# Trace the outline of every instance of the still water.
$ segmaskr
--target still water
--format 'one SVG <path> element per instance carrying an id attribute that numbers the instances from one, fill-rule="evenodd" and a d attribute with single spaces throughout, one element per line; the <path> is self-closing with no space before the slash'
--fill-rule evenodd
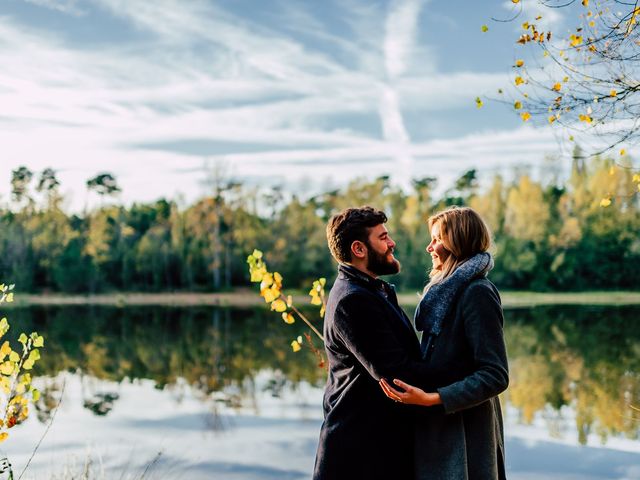
<path id="1" fill-rule="evenodd" d="M 209 307 L 84 307 L 20 307 L 7 312 L 14 334 L 36 330 L 45 336 L 45 348 L 35 372 L 43 395 L 27 422 L 14 428 L 10 437 L 2 446 L 19 475 L 48 426 L 48 431 L 23 478 L 61 478 L 309 479 L 321 420 L 321 398 L 325 374 L 311 350 L 292 353 L 289 342 L 305 331 L 303 324 L 285 325 L 276 314 L 262 309 L 247 310 Z M 505 331 L 510 360 L 511 386 L 503 396 L 509 479 L 640 479 L 640 410 L 640 356 L 640 307 L 554 307 L 506 310 Z"/>

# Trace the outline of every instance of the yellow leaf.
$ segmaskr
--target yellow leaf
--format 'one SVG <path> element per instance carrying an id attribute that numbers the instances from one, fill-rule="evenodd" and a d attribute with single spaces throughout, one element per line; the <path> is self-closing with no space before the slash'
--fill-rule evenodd
<path id="1" fill-rule="evenodd" d="M 7 432 L 4 432 L 0 433 L 0 443 L 5 441 L 7 439 L 8 435 L 8 433 Z"/>
<path id="2" fill-rule="evenodd" d="M 593 28 L 594 26 L 595 28 L 595 21 L 591 20 L 589 23 L 589 26 Z"/>
<path id="3" fill-rule="evenodd" d="M 3 360 L 6 355 L 9 355 L 12 351 L 11 347 L 10 346 L 9 341 L 5 341 L 0 348 L 0 360 Z"/>
<path id="4" fill-rule="evenodd" d="M 611 205 L 611 199 L 609 198 L 603 198 L 600 202 L 600 207 L 604 207 L 603 208 L 607 207 Z"/>
<path id="5" fill-rule="evenodd" d="M 529 112 L 524 112 L 520 115 L 522 119 L 522 120 L 526 122 L 527 121 L 531 118 L 531 116 Z"/>
<path id="6" fill-rule="evenodd" d="M 512 2 L 512 3 L 516 4 L 520 2 L 520 0 L 511 0 Z"/>
<path id="7" fill-rule="evenodd" d="M 535 17 L 535 20 L 538 21 L 542 19 L 543 18 L 542 15 L 539 15 Z"/>
<path id="8" fill-rule="evenodd" d="M 543 53 L 543 57 L 545 57 L 549 56 L 549 53 L 546 49 Z"/>
<path id="9" fill-rule="evenodd" d="M 486 33 L 489 29 L 487 25 L 482 25 L 481 30 L 484 33 Z"/>
<path id="10" fill-rule="evenodd" d="M 20 361 L 20 356 L 17 352 L 13 351 L 11 351 L 9 355 L 9 361 L 13 362 L 17 362 L 16 363 Z"/>
<path id="11" fill-rule="evenodd" d="M 549 115 L 548 122 L 551 124 L 556 121 L 556 117 L 553 115 L 551 115 L 550 117 Z"/>
<path id="12" fill-rule="evenodd" d="M 19 337 L 18 341 L 22 344 L 25 345 L 28 339 L 26 335 L 27 334 L 22 333 Z"/>
<path id="13" fill-rule="evenodd" d="M 569 78 L 570 77 L 566 76 L 563 78 L 563 82 L 565 83 L 568 82 Z"/>
<path id="14" fill-rule="evenodd" d="M 477 108 L 481 108 L 483 105 L 483 103 L 480 97 L 476 97 L 475 102 L 476 102 L 476 106 Z"/>
<path id="15" fill-rule="evenodd" d="M 570 34 L 570 42 L 571 46 L 576 47 L 582 44 L 583 39 L 582 36 L 572 34 L 571 36 Z"/>
<path id="16" fill-rule="evenodd" d="M 524 61 L 522 59 L 518 59 L 517 61 L 516 59 L 515 66 L 519 68 L 520 66 L 521 68 L 524 64 Z"/>
<path id="17" fill-rule="evenodd" d="M 301 345 L 297 340 L 293 340 L 291 343 L 291 345 L 293 352 L 297 352 L 301 350 Z"/>
<path id="18" fill-rule="evenodd" d="M 515 79 L 515 85 L 517 86 L 522 84 L 525 83 L 523 78 L 521 76 L 517 76 Z"/>
<path id="19" fill-rule="evenodd" d="M 522 24 L 522 28 L 526 30 L 529 29 L 530 24 L 527 22 L 525 22 Z"/>
<path id="20" fill-rule="evenodd" d="M 269 288 L 264 290 L 261 294 L 264 298 L 266 303 L 270 303 L 272 302 L 278 298 L 280 294 L 278 290 L 276 289 Z"/>
<path id="21" fill-rule="evenodd" d="M 263 277 L 262 281 L 260 285 L 261 290 L 265 289 L 271 286 L 274 282 L 273 275 L 269 273 L 268 273 L 263 276 Z"/>
<path id="22" fill-rule="evenodd" d="M 322 301 L 320 297 L 318 296 L 312 296 L 311 302 L 309 302 L 313 305 L 322 305 Z"/>
<path id="23" fill-rule="evenodd" d="M 588 7 L 589 1 L 590 0 L 582 0 L 582 4 L 584 7 Z"/>
<path id="24" fill-rule="evenodd" d="M 14 296 L 13 292 L 9 292 L 11 293 L 7 294 L 6 301 L 8 303 L 10 303 L 14 301 Z"/>
<path id="25" fill-rule="evenodd" d="M 9 325 L 7 320 L 6 317 L 5 317 L 0 320 L 0 336 L 3 336 L 9 329 Z"/>
<path id="26" fill-rule="evenodd" d="M 279 299 L 274 301 L 271 304 L 271 310 L 275 310 L 277 312 L 284 312 L 287 310 L 287 306 L 285 302 L 283 300 Z"/>
<path id="27" fill-rule="evenodd" d="M 288 295 L 287 298 L 287 306 L 290 307 L 293 305 L 293 299 L 291 295 Z"/>
<path id="28" fill-rule="evenodd" d="M 624 156 L 626 154 L 626 150 L 625 149 L 621 149 L 620 152 L 620 156 Z"/>
<path id="29" fill-rule="evenodd" d="M 253 257 L 258 260 L 262 258 L 263 254 L 260 250 L 254 249 L 253 253 L 252 254 Z"/>
<path id="30" fill-rule="evenodd" d="M 283 278 L 282 275 L 277 272 L 276 271 L 273 275 L 274 279 L 274 283 L 278 286 L 279 290 L 282 286 L 282 282 Z"/>
<path id="31" fill-rule="evenodd" d="M 611 90 L 609 95 L 612 97 L 616 97 L 617 95 L 617 91 L 614 89 Z"/>
<path id="32" fill-rule="evenodd" d="M 0 365 L 0 373 L 8 376 L 13 374 L 15 369 L 15 363 L 8 361 L 6 361 L 1 364 Z"/>
<path id="33" fill-rule="evenodd" d="M 559 92 L 560 91 L 562 87 L 560 83 L 558 82 L 553 85 L 552 90 Z"/>
<path id="34" fill-rule="evenodd" d="M 640 174 L 634 174 L 632 180 L 634 182 L 636 182 L 640 183 Z"/>
<path id="35" fill-rule="evenodd" d="M 44 345 L 44 340 L 43 336 L 37 336 L 33 343 L 34 347 L 43 347 Z"/>
<path id="36" fill-rule="evenodd" d="M 580 114 L 579 116 L 579 120 L 587 123 L 591 123 L 592 122 L 592 118 L 588 115 L 584 114 Z"/>
<path id="37" fill-rule="evenodd" d="M 31 392 L 32 392 L 32 399 L 35 403 L 36 402 L 39 400 L 40 396 L 40 392 L 39 390 L 34 388 Z"/>
<path id="38" fill-rule="evenodd" d="M 295 322 L 295 318 L 290 313 L 284 312 L 283 311 L 282 316 L 283 320 L 288 324 L 292 324 Z"/>
<path id="39" fill-rule="evenodd" d="M 522 108 L 522 103 L 520 101 L 516 101 L 515 103 L 514 101 L 514 109 L 518 110 Z"/>
<path id="40" fill-rule="evenodd" d="M 569 137 L 569 141 L 573 142 L 574 140 L 574 136 L 572 135 L 570 136 Z"/>

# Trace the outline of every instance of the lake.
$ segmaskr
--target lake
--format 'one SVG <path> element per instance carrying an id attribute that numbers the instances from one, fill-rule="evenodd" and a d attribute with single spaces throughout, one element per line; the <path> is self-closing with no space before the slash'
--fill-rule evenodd
<path id="1" fill-rule="evenodd" d="M 321 402 L 325 371 L 317 366 L 317 358 L 308 348 L 294 354 L 289 343 L 306 330 L 301 321 L 287 326 L 276 313 L 261 310 L 209 307 L 156 307 L 40 306 L 11 309 L 6 313 L 12 326 L 9 337 L 36 330 L 45 336 L 45 347 L 34 371 L 42 396 L 27 421 L 11 430 L 11 436 L 1 446 L 11 462 L 17 478 L 46 429 L 51 425 L 23 478 L 154 479 L 310 479 L 322 416 Z M 554 306 L 505 310 L 505 332 L 511 367 L 511 388 L 502 396 L 505 418 L 507 464 L 509 479 L 640 479 L 640 412 L 632 407 L 640 405 L 640 307 Z"/>

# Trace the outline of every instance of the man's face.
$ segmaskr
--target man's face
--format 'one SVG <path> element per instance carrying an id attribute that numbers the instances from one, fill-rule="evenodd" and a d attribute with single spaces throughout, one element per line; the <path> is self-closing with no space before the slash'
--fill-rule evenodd
<path id="1" fill-rule="evenodd" d="M 396 244 L 390 236 L 384 224 L 373 227 L 369 230 L 369 236 L 366 245 L 368 250 L 367 269 L 376 275 L 386 275 L 399 273 L 401 267 L 399 261 L 394 257 L 393 252 Z"/>

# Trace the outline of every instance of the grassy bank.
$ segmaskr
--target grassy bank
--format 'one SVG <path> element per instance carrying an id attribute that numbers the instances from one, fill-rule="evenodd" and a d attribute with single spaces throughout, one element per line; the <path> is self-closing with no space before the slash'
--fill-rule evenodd
<path id="1" fill-rule="evenodd" d="M 230 292 L 214 293 L 191 293 L 187 292 L 173 293 L 115 293 L 92 295 L 34 294 L 16 294 L 16 302 L 5 306 L 50 305 L 98 305 L 121 306 L 150 305 L 185 306 L 215 306 L 248 307 L 265 305 L 255 289 L 238 289 Z M 608 291 L 544 293 L 523 291 L 501 292 L 504 308 L 511 308 L 557 304 L 576 305 L 640 305 L 640 292 L 624 291 Z M 405 292 L 399 294 L 399 301 L 403 306 L 410 307 L 417 305 L 420 296 L 415 292 Z M 303 292 L 295 292 L 294 297 L 296 305 L 305 305 L 310 298 Z"/>

